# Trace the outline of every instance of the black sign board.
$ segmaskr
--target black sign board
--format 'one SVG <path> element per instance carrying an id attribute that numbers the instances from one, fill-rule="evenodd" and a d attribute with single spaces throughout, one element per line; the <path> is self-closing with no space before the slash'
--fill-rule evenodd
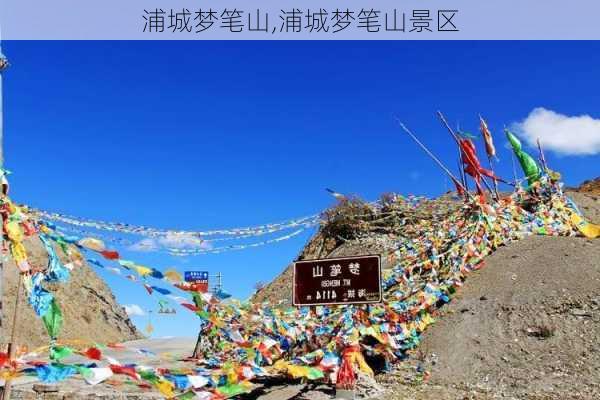
<path id="1" fill-rule="evenodd" d="M 361 304 L 378 303 L 382 301 L 381 273 L 380 256 L 376 255 L 303 261 L 294 263 L 293 286 L 293 305 L 298 306 L 346 304 Z"/>

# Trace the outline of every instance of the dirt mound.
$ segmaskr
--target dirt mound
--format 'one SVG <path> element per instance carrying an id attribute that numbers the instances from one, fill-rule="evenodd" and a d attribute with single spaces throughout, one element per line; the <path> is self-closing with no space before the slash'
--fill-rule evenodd
<path id="1" fill-rule="evenodd" d="M 59 340 L 88 340 L 99 343 L 117 342 L 136 339 L 141 336 L 122 307 L 118 305 L 114 296 L 104 281 L 87 265 L 73 269 L 70 280 L 65 284 L 47 285 L 48 290 L 54 293 L 63 313 L 64 324 Z M 17 344 L 21 346 L 25 345 L 30 349 L 48 344 L 48 336 L 41 319 L 37 317 L 26 299 L 22 288 L 17 327 Z M 18 270 L 12 260 L 4 265 L 5 282 L 3 303 L 5 308 L 5 330 L 6 338 L 1 338 L 0 342 L 7 342 L 11 331 L 15 297 L 18 279 Z M 41 244 L 27 240 L 26 245 L 32 265 L 43 266 L 47 265 L 47 255 Z"/>
<path id="2" fill-rule="evenodd" d="M 580 210 L 585 216 L 588 221 L 596 224 L 600 224 L 600 194 L 587 193 L 583 192 L 572 192 L 567 192 L 568 196 L 572 198 L 577 205 Z"/>
<path id="3" fill-rule="evenodd" d="M 587 180 L 582 183 L 577 190 L 579 192 L 591 194 L 600 196 L 600 177 L 591 180 Z"/>
<path id="4" fill-rule="evenodd" d="M 382 378 L 386 385 L 401 398 L 406 398 L 407 391 L 415 398 L 456 398 L 457 394 L 479 394 L 479 398 L 490 396 L 512 396 L 520 398 L 559 399 L 575 398 L 590 399 L 600 398 L 600 353 L 597 346 L 600 341 L 600 243 L 580 238 L 533 237 L 502 248 L 487 258 L 485 268 L 470 275 L 462 289 L 453 301 L 442 310 L 437 323 L 424 333 L 421 344 L 407 363 L 403 364 L 395 374 Z M 429 382 L 414 387 L 414 379 L 420 370 L 430 373 Z M 448 388 L 445 394 L 439 392 L 440 387 Z"/>
<path id="5" fill-rule="evenodd" d="M 392 372 L 378 375 L 377 379 L 386 389 L 386 393 L 372 398 L 391 400 L 402 399 L 490 399 L 495 398 L 556 399 L 600 399 L 600 241 L 581 238 L 532 236 L 501 248 L 485 259 L 485 268 L 470 274 L 463 287 L 449 305 L 442 308 L 437 316 L 438 322 L 426 331 L 419 346 Z M 391 266 L 386 253 L 386 232 L 374 232 L 365 240 L 341 240 L 327 236 L 321 229 L 310 241 L 298 258 L 305 259 L 376 253 L 383 253 L 384 268 Z M 292 265 L 257 294 L 255 300 L 289 303 L 291 297 Z M 570 189 L 567 193 L 590 222 L 600 224 L 600 195 Z"/>

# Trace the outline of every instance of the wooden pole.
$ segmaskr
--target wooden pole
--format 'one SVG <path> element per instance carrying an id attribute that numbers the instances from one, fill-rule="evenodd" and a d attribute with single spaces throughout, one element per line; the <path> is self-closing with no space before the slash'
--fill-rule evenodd
<path id="1" fill-rule="evenodd" d="M 465 192 L 468 192 L 469 190 L 468 181 L 467 183 L 466 175 L 464 169 L 464 164 L 462 156 L 463 155 L 459 153 L 458 165 L 462 181 L 463 186 L 465 187 Z"/>
<path id="2" fill-rule="evenodd" d="M 458 146 L 462 157 L 462 152 L 460 144 L 460 141 L 457 135 L 452 129 L 449 125 L 444 116 L 440 111 L 437 111 L 437 114 L 440 119 L 450 133 L 454 139 Z M 493 190 L 489 184 L 485 179 L 485 177 L 480 174 L 481 179 L 484 184 L 488 190 L 493 196 L 494 194 Z M 471 160 L 469 155 L 465 153 L 469 159 L 468 161 L 473 164 L 474 164 L 474 160 Z"/>
<path id="3" fill-rule="evenodd" d="M 466 191 L 468 191 L 469 190 L 466 175 L 464 168 L 464 163 L 462 151 L 460 151 L 460 146 L 459 148 L 459 169 L 462 181 L 463 186 L 464 186 Z"/>
<path id="4" fill-rule="evenodd" d="M 544 154 L 541 144 L 540 140 L 538 137 L 536 141 L 537 142 L 537 146 L 540 154 L 540 160 L 545 173 L 548 174 L 548 169 Z"/>
<path id="5" fill-rule="evenodd" d="M 3 92 L 2 81 L 3 73 L 8 66 L 8 62 L 2 52 L 1 47 L 0 48 L 0 168 L 3 168 L 4 164 L 3 139 Z M 6 336 L 4 322 L 4 310 L 2 302 L 4 291 L 5 274 L 4 273 L 4 255 L 0 253 L 0 351 L 2 342 Z M 9 400 L 10 398 L 11 384 L 10 379 L 6 379 L 3 387 L 0 392 L 0 399 L 5 400 Z M 9 354 L 9 360 L 11 360 L 14 353 L 11 343 L 8 343 L 7 353 Z M 0 252 L 1 252 L 4 247 L 4 237 L 3 233 L 0 233 Z M 0 212 L 0 227 L 3 227 L 3 218 Z M 19 296 L 20 288 L 20 283 L 18 283 L 17 296 Z M 11 337 L 14 337 L 14 325 L 13 330 Z"/>
<path id="6" fill-rule="evenodd" d="M 197 339 L 192 356 L 193 359 L 199 359 L 201 341 L 202 337 L 202 330 L 200 330 L 198 334 Z"/>
<path id="7" fill-rule="evenodd" d="M 10 360 L 14 360 L 16 349 L 16 340 L 18 321 L 21 293 L 23 285 L 23 280 L 21 274 L 18 274 L 17 279 L 17 292 L 16 292 L 14 308 L 12 318 L 12 323 L 11 330 L 10 341 L 7 346 L 7 352 Z M 11 398 L 12 384 L 12 379 L 9 378 L 5 380 L 4 388 L 1 393 L 0 398 L 2 400 L 8 400 Z"/>
<path id="8" fill-rule="evenodd" d="M 4 166 L 3 165 L 3 102 L 2 94 L 3 96 L 2 79 L 2 72 L 5 67 L 4 57 L 0 48 L 0 167 Z M 5 335 L 4 334 L 4 318 L 2 299 L 3 301 L 4 271 L 3 256 L 0 253 L 0 351 L 4 350 L 3 349 Z M 3 241 L 3 235 L 0 233 L 0 249 L 2 249 L 4 244 Z M 2 216 L 0 213 L 0 226 L 3 226 Z"/>
<path id="9" fill-rule="evenodd" d="M 511 152 L 511 158 L 513 173 L 513 177 L 515 185 L 517 188 L 520 187 L 520 183 L 518 182 L 516 166 L 514 154 L 514 153 L 511 149 L 510 154 Z"/>
<path id="10" fill-rule="evenodd" d="M 492 179 L 497 200 L 498 199 L 500 199 L 498 188 L 498 184 L 496 179 Z M 495 177 L 496 175 L 492 161 L 492 157 L 488 155 L 487 156 L 488 160 L 490 168 L 490 169 L 494 175 Z"/>
<path id="11" fill-rule="evenodd" d="M 404 131 L 424 150 L 444 172 L 450 176 L 452 180 L 464 190 L 466 194 L 467 192 L 462 184 L 438 158 L 410 131 L 402 122 L 398 121 L 399 124 Z"/>

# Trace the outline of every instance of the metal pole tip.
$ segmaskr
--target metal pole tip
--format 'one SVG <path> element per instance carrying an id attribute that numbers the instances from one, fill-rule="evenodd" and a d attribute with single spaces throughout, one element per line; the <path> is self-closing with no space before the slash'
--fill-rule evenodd
<path id="1" fill-rule="evenodd" d="M 0 73 L 9 67 L 9 63 L 7 58 L 2 54 L 0 52 Z"/>

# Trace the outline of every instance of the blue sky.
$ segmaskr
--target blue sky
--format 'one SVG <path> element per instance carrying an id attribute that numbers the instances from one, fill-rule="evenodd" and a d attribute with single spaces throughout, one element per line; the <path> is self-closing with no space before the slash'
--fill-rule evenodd
<path id="1" fill-rule="evenodd" d="M 479 112 L 486 117 L 498 143 L 501 175 L 512 177 L 510 157 L 500 133 L 501 126 L 524 120 L 536 106 L 569 116 L 587 114 L 600 119 L 600 42 L 74 42 L 67 42 L 3 42 L 3 49 L 13 65 L 4 75 L 6 167 L 12 171 L 12 197 L 36 207 L 91 218 L 179 229 L 212 229 L 261 224 L 316 213 L 333 204 L 324 187 L 373 199 L 385 191 L 436 195 L 449 188 L 446 178 L 396 126 L 393 116 L 401 119 L 455 170 L 456 149 L 433 113 L 440 108 L 452 123 L 476 134 Z M 182 271 L 193 267 L 223 272 L 225 288 L 238 297 L 248 297 L 255 282 L 270 280 L 292 261 L 309 237 L 310 232 L 288 241 L 256 249 L 182 259 L 146 253 L 126 255 L 161 269 L 174 265 Z M 572 156 L 548 151 L 549 166 L 561 172 L 569 185 L 600 174 L 598 154 Z M 143 289 L 117 277 L 104 275 L 122 304 L 138 304 L 147 309 L 156 309 L 157 298 L 148 296 Z M 180 309 L 176 316 L 153 317 L 157 335 L 195 335 L 194 316 Z M 148 318 L 135 316 L 134 321 L 143 328 Z"/>

